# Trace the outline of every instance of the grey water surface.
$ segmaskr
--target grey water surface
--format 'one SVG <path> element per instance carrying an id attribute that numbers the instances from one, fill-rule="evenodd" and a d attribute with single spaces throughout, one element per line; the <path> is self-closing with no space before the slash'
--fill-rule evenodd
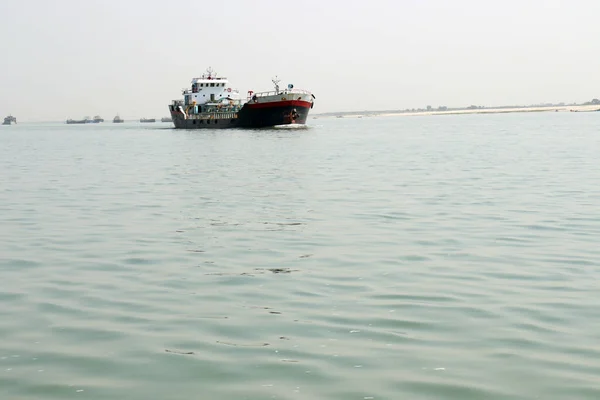
<path id="1" fill-rule="evenodd" d="M 309 119 L 308 129 L 185 131 L 169 129 L 170 124 L 106 123 L 95 125 L 27 124 L 0 127 L 0 399 L 125 399 L 134 400 L 223 399 L 599 399 L 600 391 L 600 113 L 529 113 L 525 114 Z"/>

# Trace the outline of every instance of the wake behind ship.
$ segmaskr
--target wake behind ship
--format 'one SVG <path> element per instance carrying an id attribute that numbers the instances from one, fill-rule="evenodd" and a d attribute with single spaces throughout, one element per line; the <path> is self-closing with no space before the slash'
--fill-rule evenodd
<path id="1" fill-rule="evenodd" d="M 242 99 L 239 90 L 232 88 L 227 78 L 218 76 L 210 68 L 201 77 L 192 79 L 190 88 L 183 89 L 184 100 L 175 100 L 168 106 L 175 128 L 188 129 L 251 128 L 256 128 L 296 124 L 305 124 L 310 110 L 314 105 L 315 97 L 310 91 L 295 89 L 291 83 L 284 91 L 279 89 L 279 80 L 274 79 L 273 83 L 275 87 L 274 91 L 256 93 L 248 91 L 246 99 Z"/>

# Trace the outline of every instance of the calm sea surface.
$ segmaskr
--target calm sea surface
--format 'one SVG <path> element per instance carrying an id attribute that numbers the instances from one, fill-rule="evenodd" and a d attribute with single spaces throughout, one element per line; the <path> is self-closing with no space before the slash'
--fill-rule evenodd
<path id="1" fill-rule="evenodd" d="M 169 129 L 169 124 L 105 123 L 99 125 L 25 124 L 0 128 L 0 400 L 71 399 L 187 400 L 192 399 L 600 399 L 600 113 L 542 113 L 528 114 L 312 119 L 305 130 L 183 131 Z"/>

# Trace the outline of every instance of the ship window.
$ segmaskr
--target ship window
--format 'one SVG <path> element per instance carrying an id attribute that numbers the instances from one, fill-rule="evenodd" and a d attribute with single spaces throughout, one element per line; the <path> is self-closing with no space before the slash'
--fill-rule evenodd
<path id="1" fill-rule="evenodd" d="M 201 82 L 200 87 L 204 87 L 204 84 L 202 83 Z"/>
<path id="2" fill-rule="evenodd" d="M 211 87 L 214 87 L 215 85 L 215 83 L 211 83 Z"/>

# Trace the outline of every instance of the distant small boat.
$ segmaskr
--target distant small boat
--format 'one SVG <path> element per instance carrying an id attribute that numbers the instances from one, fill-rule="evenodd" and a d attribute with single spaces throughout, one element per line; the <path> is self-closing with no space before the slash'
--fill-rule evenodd
<path id="1" fill-rule="evenodd" d="M 89 122 L 97 123 L 104 122 L 104 119 L 97 115 L 96 115 L 92 121 Z"/>
<path id="2" fill-rule="evenodd" d="M 11 115 L 10 115 L 6 117 L 5 117 L 2 125 L 11 125 L 13 123 L 17 124 L 17 121 L 15 117 Z"/>
<path id="3" fill-rule="evenodd" d="M 172 118 L 168 117 L 163 117 L 162 119 L 161 117 L 161 122 L 172 122 Z"/>
<path id="4" fill-rule="evenodd" d="M 152 123 L 156 122 L 156 119 L 152 118 L 151 119 L 149 118 L 141 118 L 140 121 L 142 123 Z"/>
<path id="5" fill-rule="evenodd" d="M 114 117 L 113 122 L 114 123 L 122 123 L 125 121 L 118 115 Z"/>
<path id="6" fill-rule="evenodd" d="M 91 121 L 89 117 L 85 117 L 85 118 L 81 120 L 77 120 L 69 119 L 65 122 L 68 124 L 85 124 L 91 122 Z"/>

